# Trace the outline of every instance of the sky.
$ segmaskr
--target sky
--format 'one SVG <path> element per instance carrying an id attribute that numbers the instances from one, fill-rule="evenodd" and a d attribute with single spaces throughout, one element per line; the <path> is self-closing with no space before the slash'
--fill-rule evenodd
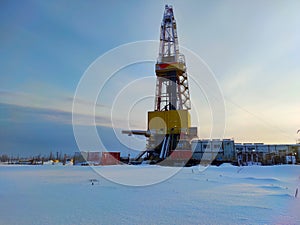
<path id="1" fill-rule="evenodd" d="M 235 142 L 294 143 L 300 136 L 296 134 L 300 126 L 300 104 L 299 100 L 300 86 L 300 2 L 296 0 L 280 1 L 238 1 L 233 0 L 199 1 L 195 0 L 179 1 L 85 1 L 81 0 L 69 1 L 29 1 L 3 0 L 0 9 L 0 64 L 0 154 L 46 154 L 50 151 L 60 151 L 70 153 L 78 150 L 72 127 L 72 106 L 76 90 L 84 74 L 99 57 L 121 45 L 139 41 L 152 40 L 158 41 L 161 22 L 165 4 L 172 4 L 176 18 L 180 49 L 189 49 L 199 56 L 212 74 L 222 94 L 225 107 L 225 116 L 224 138 L 234 138 Z M 97 130 L 107 149 L 118 150 L 131 144 L 140 149 L 145 145 L 145 139 L 137 137 L 119 137 L 120 130 L 130 124 L 130 128 L 139 129 L 146 129 L 147 112 L 154 109 L 155 80 L 154 60 L 135 64 L 118 69 L 100 92 L 95 109 Z M 201 89 L 195 87 L 190 78 L 190 90 L 192 105 L 192 125 L 197 126 L 200 138 L 213 138 L 210 134 L 212 121 L 210 104 Z M 78 113 L 82 118 L 93 116 L 87 109 L 93 103 L 82 97 Z M 97 145 L 91 141 L 85 148 L 89 150 L 97 150 Z M 77 125 L 87 128 L 92 125 L 83 120 Z M 186 56 L 187 71 L 193 71 Z M 119 58 L 111 62 L 110 67 L 118 63 Z M 117 127 L 116 132 L 112 131 L 111 127 Z M 113 125 L 110 118 L 116 118 Z M 130 115 L 126 111 L 130 105 Z M 99 76 L 106 76 L 103 71 Z M 128 97 L 118 98 L 123 95 Z"/>

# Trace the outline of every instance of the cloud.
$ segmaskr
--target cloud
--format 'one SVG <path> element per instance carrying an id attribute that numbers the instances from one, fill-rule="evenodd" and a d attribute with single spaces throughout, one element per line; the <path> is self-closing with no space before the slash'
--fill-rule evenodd
<path id="1" fill-rule="evenodd" d="M 70 101 L 62 94 L 61 95 L 58 93 L 52 96 L 46 96 L 48 95 L 44 93 L 46 92 L 41 92 L 37 91 L 36 93 L 20 91 L 14 91 L 2 89 L 0 89 L 0 103 L 9 104 L 19 106 L 36 108 L 47 109 L 59 109 L 62 111 L 70 111 L 72 102 Z M 46 90 L 50 88 L 49 87 L 45 88 Z M 39 88 L 42 89 L 42 87 Z"/>
<path id="2" fill-rule="evenodd" d="M 10 105 L 10 110 L 19 115 L 17 118 L 21 118 L 20 114 L 21 115 L 27 115 L 30 113 L 41 118 L 42 116 L 46 121 L 58 122 L 66 124 L 72 124 L 72 111 L 73 97 L 67 96 L 63 96 L 57 99 L 52 99 L 37 95 L 27 93 L 23 92 L 17 92 L 0 89 L 0 104 L 5 105 L 5 104 Z M 96 125 L 104 125 L 108 126 L 110 119 L 110 114 L 101 115 L 101 110 L 103 109 L 107 110 L 110 107 L 102 104 L 93 103 L 84 99 L 78 99 L 77 97 L 76 101 L 79 105 L 80 111 L 74 112 L 79 119 L 75 122 L 84 125 L 93 125 L 84 123 L 89 121 L 91 117 L 95 118 L 94 117 L 93 113 L 85 110 L 89 106 L 96 107 L 97 111 L 100 115 L 95 116 Z"/>
<path id="3" fill-rule="evenodd" d="M 56 110 L 42 109 L 6 104 L 0 104 L 0 112 L 1 116 L 0 123 L 1 128 L 0 133 L 0 154 L 10 154 L 24 156 L 30 156 L 40 154 L 47 155 L 51 152 L 60 152 L 72 154 L 76 151 L 79 151 L 74 137 L 72 123 L 72 113 Z M 105 126 L 108 122 L 106 118 L 96 117 L 96 127 L 98 134 L 107 150 L 118 150 L 127 155 L 131 150 L 121 142 L 115 133 L 122 133 L 119 128 L 113 128 L 109 126 Z M 86 144 L 82 150 L 91 150 L 102 151 L 97 144 L 98 139 L 93 138 L 86 136 Z M 81 124 L 75 124 L 81 129 L 91 129 L 90 125 L 85 123 L 84 116 Z"/>

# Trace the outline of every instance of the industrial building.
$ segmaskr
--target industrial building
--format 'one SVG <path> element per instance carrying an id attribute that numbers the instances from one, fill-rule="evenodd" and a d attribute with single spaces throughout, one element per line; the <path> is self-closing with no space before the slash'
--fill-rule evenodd
<path id="1" fill-rule="evenodd" d="M 300 163 L 300 157 L 299 159 L 300 149 L 300 144 L 277 144 L 249 143 L 235 143 L 234 140 L 228 139 L 221 140 L 193 140 L 191 143 L 193 154 L 191 158 L 192 161 L 204 164 L 208 163 L 217 164 L 217 165 L 222 163 L 227 162 L 237 165 L 263 165 L 286 164 L 293 164 Z"/>
<path id="2" fill-rule="evenodd" d="M 198 163 L 206 164 L 210 164 L 214 162 L 218 164 L 218 163 L 229 162 L 235 162 L 236 158 L 236 155 L 234 145 L 234 141 L 230 139 L 225 139 L 221 140 L 219 139 L 207 140 L 203 139 L 205 140 L 192 140 L 191 145 L 193 154 L 192 156 L 192 160 Z"/>
<path id="3" fill-rule="evenodd" d="M 300 144 L 274 144 L 252 143 L 243 143 L 245 144 L 236 143 L 235 148 L 237 163 L 239 165 L 260 164 L 264 165 L 281 164 L 291 164 L 300 163 L 300 157 L 299 159 L 300 149 Z"/>

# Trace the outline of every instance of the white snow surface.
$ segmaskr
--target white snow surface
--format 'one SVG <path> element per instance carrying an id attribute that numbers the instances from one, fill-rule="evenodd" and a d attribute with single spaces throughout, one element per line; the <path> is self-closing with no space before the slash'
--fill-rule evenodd
<path id="1" fill-rule="evenodd" d="M 0 166 L 0 225 L 21 224 L 57 224 L 178 224 L 300 224 L 300 193 L 295 197 L 296 188 L 300 188 L 300 166 L 295 165 L 235 167 L 227 164 L 218 167 L 212 166 L 207 168 L 197 167 L 184 168 L 168 179 L 154 185 L 140 186 L 128 186 L 115 183 L 99 175 L 95 170 L 104 170 L 110 175 L 109 179 L 116 177 L 123 179 L 134 179 L 147 182 L 148 171 L 152 171 L 152 176 L 157 176 L 175 168 L 155 166 L 131 166 L 127 165 L 98 167 L 62 166 L 55 165 L 33 166 Z M 98 179 L 92 186 L 91 179 Z"/>

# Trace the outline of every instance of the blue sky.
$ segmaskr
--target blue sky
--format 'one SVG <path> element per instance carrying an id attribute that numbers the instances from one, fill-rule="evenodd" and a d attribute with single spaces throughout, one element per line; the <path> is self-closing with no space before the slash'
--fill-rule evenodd
<path id="1" fill-rule="evenodd" d="M 293 143 L 298 138 L 296 132 L 300 127 L 300 105 L 299 101 L 300 85 L 300 2 L 296 0 L 280 1 L 198 1 L 194 0 L 182 1 L 50 1 L 12 1 L 1 1 L 0 26 L 1 31 L 0 54 L 0 127 L 0 153 L 42 153 L 50 151 L 62 151 L 71 152 L 76 150 L 76 144 L 73 136 L 71 118 L 73 97 L 79 81 L 90 64 L 104 53 L 120 45 L 137 41 L 159 39 L 159 30 L 165 3 L 173 5 L 178 27 L 179 44 L 192 50 L 203 59 L 214 73 L 224 96 L 226 108 L 226 124 L 225 137 L 232 138 L 239 142 Z M 120 71 L 118 82 L 111 82 L 106 94 L 120 89 L 123 83 L 145 76 L 154 76 L 154 66 L 149 63 Z M 135 124 L 141 124 L 141 130 L 146 126 L 146 112 L 154 107 L 148 100 L 144 108 L 139 106 L 134 112 Z M 99 126 L 107 126 L 106 122 L 109 118 L 109 107 L 101 106 L 98 118 Z M 209 125 L 202 119 L 201 124 L 197 124 L 202 138 L 209 137 Z M 110 148 L 122 148 L 108 135 L 104 135 Z M 146 89 L 155 92 L 155 87 L 150 81 L 148 86 L 137 88 L 136 96 Z M 201 93 L 191 89 L 192 102 L 196 103 Z M 200 112 L 202 105 L 194 105 Z M 189 62 L 187 57 L 187 66 L 189 71 Z"/>

